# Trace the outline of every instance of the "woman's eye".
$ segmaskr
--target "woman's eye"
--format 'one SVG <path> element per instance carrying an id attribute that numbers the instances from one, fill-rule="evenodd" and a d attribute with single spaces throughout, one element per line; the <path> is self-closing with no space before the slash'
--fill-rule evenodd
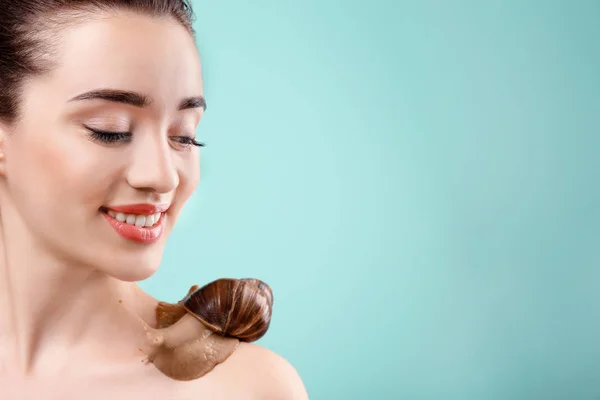
<path id="1" fill-rule="evenodd" d="M 130 132 L 119 132 L 107 131 L 95 129 L 85 126 L 85 128 L 89 131 L 89 135 L 92 140 L 108 144 L 113 144 L 119 142 L 130 142 L 132 135 Z"/>
<path id="2" fill-rule="evenodd" d="M 84 127 L 88 130 L 88 134 L 92 140 L 98 142 L 106 144 L 127 143 L 131 141 L 132 137 L 132 133 L 128 132 L 108 131 L 91 128 L 84 125 Z M 196 141 L 195 138 L 184 136 L 171 136 L 169 139 L 175 142 L 178 148 L 183 149 L 188 149 L 193 146 L 202 147 L 206 144 Z"/>
<path id="3" fill-rule="evenodd" d="M 186 148 L 188 148 L 192 146 L 201 147 L 205 146 L 205 144 L 201 142 L 197 142 L 195 138 L 193 138 L 185 136 L 173 136 L 169 138 L 177 143 L 177 144 Z"/>

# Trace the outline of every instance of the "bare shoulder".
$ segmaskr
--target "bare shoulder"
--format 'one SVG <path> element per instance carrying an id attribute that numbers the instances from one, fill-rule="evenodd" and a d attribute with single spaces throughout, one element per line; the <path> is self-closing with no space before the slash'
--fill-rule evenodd
<path id="1" fill-rule="evenodd" d="M 224 372 L 228 366 L 231 370 L 235 370 L 235 375 L 239 376 L 244 375 L 246 383 L 255 390 L 261 399 L 302 400 L 308 399 L 304 385 L 294 367 L 285 359 L 279 355 L 263 347 L 253 344 L 241 343 L 237 349 L 223 365 Z"/>
<path id="2" fill-rule="evenodd" d="M 302 380 L 294 367 L 284 358 L 268 349 L 254 344 L 240 343 L 238 347 L 229 358 L 204 377 L 190 383 L 189 389 L 211 387 L 210 393 L 221 393 L 222 388 L 224 392 L 232 393 L 232 398 L 251 398 L 265 400 L 308 400 L 308 395 Z"/>
<path id="3" fill-rule="evenodd" d="M 236 363 L 246 371 L 251 370 L 255 382 L 260 382 L 266 388 L 270 389 L 274 395 L 287 395 L 284 397 L 275 396 L 276 398 L 295 399 L 307 399 L 305 388 L 295 368 L 285 359 L 279 355 L 263 347 L 253 344 L 241 343 L 239 347 L 232 356 L 232 363 Z"/>

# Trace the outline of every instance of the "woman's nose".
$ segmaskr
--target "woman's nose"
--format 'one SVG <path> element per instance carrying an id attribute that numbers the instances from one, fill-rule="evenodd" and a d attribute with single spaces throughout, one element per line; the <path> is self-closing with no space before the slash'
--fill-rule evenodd
<path id="1" fill-rule="evenodd" d="M 170 145 L 163 139 L 149 135 L 135 144 L 135 149 L 127 173 L 127 180 L 130 186 L 136 189 L 153 191 L 159 193 L 168 193 L 174 190 L 179 184 L 179 178 L 177 169 L 173 162 Z"/>

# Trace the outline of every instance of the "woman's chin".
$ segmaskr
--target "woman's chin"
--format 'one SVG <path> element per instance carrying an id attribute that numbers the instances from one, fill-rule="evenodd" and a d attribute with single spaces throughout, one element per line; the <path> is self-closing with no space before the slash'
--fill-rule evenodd
<path id="1" fill-rule="evenodd" d="M 141 264 L 127 268 L 129 266 L 121 266 L 124 268 L 117 269 L 113 269 L 109 271 L 104 271 L 111 277 L 120 281 L 129 282 L 134 282 L 146 280 L 152 276 L 156 273 L 158 269 L 158 265 L 145 265 Z"/>
<path id="2" fill-rule="evenodd" d="M 98 257 L 95 261 L 96 269 L 118 280 L 128 282 L 142 281 L 151 277 L 157 272 L 161 264 L 164 248 L 164 246 L 154 245 L 151 248 L 120 251 L 114 251 L 107 257 Z"/>
<path id="3" fill-rule="evenodd" d="M 130 257 L 124 257 L 120 260 L 105 264 L 99 267 L 98 269 L 115 279 L 126 282 L 133 282 L 146 280 L 155 274 L 158 270 L 160 266 L 160 257 L 146 257 L 140 256 L 133 259 Z"/>

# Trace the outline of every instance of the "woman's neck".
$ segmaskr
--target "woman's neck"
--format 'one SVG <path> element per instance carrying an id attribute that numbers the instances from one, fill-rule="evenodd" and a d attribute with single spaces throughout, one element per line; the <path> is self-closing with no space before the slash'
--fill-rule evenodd
<path id="1" fill-rule="evenodd" d="M 91 269 L 71 264 L 52 256 L 50 251 L 41 248 L 18 222 L 3 220 L 0 216 L 0 375 L 52 375 L 71 371 L 73 365 L 94 367 L 98 360 L 114 363 L 131 360 L 140 355 L 137 348 L 143 341 L 144 332 L 136 318 L 140 317 L 151 326 L 155 326 L 154 308 L 157 302 L 146 294 L 134 283 L 122 282 Z"/>

